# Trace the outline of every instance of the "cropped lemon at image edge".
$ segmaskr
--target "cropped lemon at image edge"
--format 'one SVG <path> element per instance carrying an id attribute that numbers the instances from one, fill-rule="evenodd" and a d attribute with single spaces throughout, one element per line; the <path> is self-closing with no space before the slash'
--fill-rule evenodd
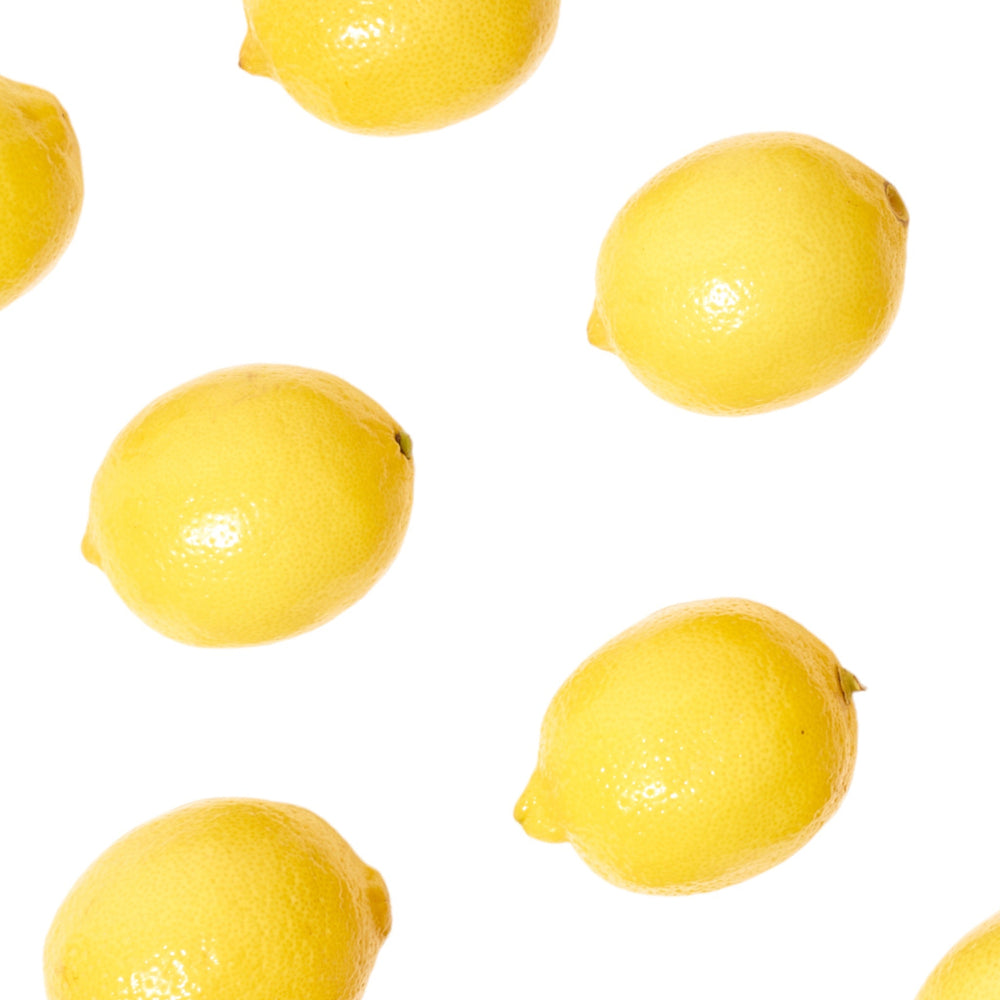
<path id="1" fill-rule="evenodd" d="M 345 130 L 372 135 L 402 135 L 439 129 L 479 114 L 499 103 L 532 75 L 553 41 L 559 16 L 559 0 L 506 0 L 501 5 L 490 0 L 370 0 L 362 6 L 349 0 L 244 0 L 247 29 L 238 64 L 248 73 L 276 80 L 301 107 L 321 120 Z"/>
<path id="2" fill-rule="evenodd" d="M 70 890 L 51 923 L 44 945 L 45 988 L 49 1000 L 79 1000 L 131 996 L 231 998 L 266 1000 L 285 995 L 301 1000 L 357 1000 L 364 992 L 379 951 L 392 926 L 388 889 L 378 871 L 363 862 L 341 835 L 315 813 L 297 806 L 257 799 L 225 798 L 196 801 L 141 825 L 114 843 L 89 867 Z"/>
<path id="3" fill-rule="evenodd" d="M 569 842 L 590 868 L 612 884 L 638 893 L 682 895 L 716 890 L 760 874 L 791 856 L 809 841 L 837 809 L 850 784 L 856 758 L 857 726 L 853 695 L 864 688 L 823 643 L 795 621 L 769 607 L 748 600 L 729 598 L 691 602 L 662 610 L 617 636 L 587 659 L 559 689 L 544 716 L 536 768 L 515 808 L 514 817 L 532 838 L 552 843 Z"/>
<path id="4" fill-rule="evenodd" d="M 952 947 L 933 970 L 918 994 L 916 1000 L 1000 1000 L 1000 913 L 996 913 L 969 932 Z"/>
<path id="5" fill-rule="evenodd" d="M 67 113 L 55 96 L 44 89 L 0 77 L 0 215 L 5 220 L 0 232 L 0 310 L 40 282 L 64 253 L 75 232 L 83 201 L 83 178 L 79 143 Z"/>
<path id="6" fill-rule="evenodd" d="M 170 638 L 197 646 L 245 646 L 278 641 L 320 626 L 360 599 L 388 569 L 403 543 L 412 504 L 414 469 L 412 438 L 379 404 L 349 383 L 328 373 L 294 366 L 257 364 L 215 371 L 171 390 L 146 407 L 116 436 L 93 482 L 83 555 L 103 571 L 125 604 L 146 623 Z"/>
<path id="7" fill-rule="evenodd" d="M 603 242 L 598 258 L 595 301 L 588 328 L 589 342 L 618 356 L 641 383 L 664 399 L 687 409 L 714 415 L 746 415 L 791 406 L 827 390 L 853 373 L 883 341 L 896 315 L 903 291 L 909 214 L 895 186 L 843 150 L 808 135 L 776 132 L 742 135 L 711 144 L 673 163 L 636 192 L 616 217 Z"/>

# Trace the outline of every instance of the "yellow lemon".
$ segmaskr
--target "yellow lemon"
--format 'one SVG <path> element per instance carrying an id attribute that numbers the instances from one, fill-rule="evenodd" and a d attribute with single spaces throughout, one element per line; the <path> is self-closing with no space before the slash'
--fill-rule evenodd
<path id="1" fill-rule="evenodd" d="M 388 568 L 402 542 L 411 509 L 413 473 L 411 439 L 378 404 L 345 381 L 320 371 L 281 365 L 250 365 L 214 372 L 174 389 L 142 410 L 115 439 L 94 480 L 83 552 L 104 571 L 125 603 L 146 622 L 171 638 L 201 646 L 234 646 L 264 643 L 291 636 L 322 624 L 360 598 Z"/>
<path id="2" fill-rule="evenodd" d="M 274 78 L 305 109 L 326 122 L 352 131 L 386 135 L 434 130 L 480 113 L 502 100 L 530 76 L 552 42 L 558 18 L 559 0 L 366 0 L 360 4 L 352 0 L 243 0 L 248 27 L 239 62 L 248 72 Z"/>
<path id="3" fill-rule="evenodd" d="M 315 814 L 296 806 L 248 799 L 215 799 L 190 804 L 142 825 L 111 846 L 80 878 L 59 909 L 46 939 L 44 960 L 48 1000 L 132 1000 L 138 998 L 238 1000 L 354 1000 L 362 995 L 378 952 L 392 925 L 387 888 L 378 872 L 364 864 L 337 832 Z"/>
<path id="4" fill-rule="evenodd" d="M 68 116 L 56 98 L 44 90 L 0 77 L 0 309 L 29 289 L 51 269 L 67 247 L 75 230 L 82 205 L 83 181 L 79 146 Z"/>
<path id="5" fill-rule="evenodd" d="M 603 243 L 598 262 L 596 303 L 589 326 L 590 341 L 617 354 L 640 381 L 663 398 L 690 409 L 713 414 L 750 414 L 793 404 L 825 390 L 851 374 L 883 340 L 896 313 L 902 293 L 908 213 L 897 191 L 890 183 L 850 155 L 815 138 L 789 133 L 765 133 L 735 137 L 706 147 L 676 162 L 643 187 L 619 213 Z"/>
<path id="6" fill-rule="evenodd" d="M 934 970 L 920 991 L 917 1000 L 1000 1000 L 1000 914 L 996 914 L 969 933 L 953 947 Z"/>
<path id="7" fill-rule="evenodd" d="M 686 894 L 717 889 L 746 879 L 775 865 L 805 844 L 837 808 L 850 783 L 856 753 L 856 718 L 851 695 L 861 687 L 827 647 L 796 622 L 765 606 L 742 599 L 718 599 L 678 605 L 655 614 L 613 639 L 584 662 L 555 695 L 543 722 L 538 764 L 514 812 L 528 834 L 543 841 L 569 841 L 591 869 L 617 886 L 650 894 Z"/>

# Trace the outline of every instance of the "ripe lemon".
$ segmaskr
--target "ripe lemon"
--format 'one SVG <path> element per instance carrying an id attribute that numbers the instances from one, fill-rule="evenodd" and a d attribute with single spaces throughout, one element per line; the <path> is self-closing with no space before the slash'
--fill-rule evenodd
<path id="1" fill-rule="evenodd" d="M 44 90 L 0 77 L 0 309 L 29 289 L 51 269 L 67 247 L 75 230 L 82 204 L 83 184 L 79 145 L 67 114 L 55 97 Z"/>
<path id="2" fill-rule="evenodd" d="M 796 622 L 767 607 L 744 599 L 718 599 L 678 605 L 655 614 L 613 639 L 584 662 L 555 695 L 544 719 L 537 767 L 514 812 L 528 834 L 543 841 L 569 841 L 593 871 L 620 887 L 651 894 L 686 894 L 717 889 L 746 879 L 780 862 L 804 845 L 834 812 L 850 783 L 856 753 L 856 718 L 851 695 L 861 687 L 827 647 Z"/>
<path id="3" fill-rule="evenodd" d="M 1000 914 L 996 914 L 961 939 L 938 964 L 920 991 L 917 1000 L 1000 1000 Z"/>
<path id="4" fill-rule="evenodd" d="M 895 187 L 847 153 L 815 138 L 786 132 L 739 136 L 706 147 L 676 162 L 643 187 L 618 215 L 604 241 L 598 262 L 596 303 L 589 327 L 590 342 L 618 354 L 635 376 L 653 392 L 683 407 L 711 414 L 750 414 L 793 404 L 829 388 L 853 372 L 883 340 L 896 313 L 902 293 L 908 213 Z"/>
<path id="5" fill-rule="evenodd" d="M 356 132 L 390 135 L 434 130 L 480 113 L 502 100 L 530 76 L 552 42 L 558 18 L 559 0 L 368 0 L 360 5 L 352 0 L 243 0 L 249 29 L 240 54 L 240 66 L 251 73 L 274 78 L 305 109 L 328 123 Z"/>
<path id="6" fill-rule="evenodd" d="M 46 939 L 44 961 L 48 1000 L 130 1000 L 136 998 L 227 1000 L 273 1000 L 279 996 L 301 1000 L 354 1000 L 362 995 L 378 951 L 392 926 L 387 888 L 378 872 L 364 864 L 335 830 L 313 813 L 295 806 L 248 799 L 217 799 L 192 803 L 136 828 L 104 852 L 76 883 L 57 913 Z"/>
<path id="7" fill-rule="evenodd" d="M 102 569 L 126 604 L 147 623 L 171 638 L 201 646 L 235 646 L 272 642 L 321 625 L 360 598 L 387 569 L 401 545 L 411 509 L 413 468 L 410 438 L 378 404 L 342 379 L 314 370 L 280 365 L 251 365 L 214 372 L 176 388 L 143 409 L 116 438 L 95 478 L 83 550 L 85 557 Z"/>

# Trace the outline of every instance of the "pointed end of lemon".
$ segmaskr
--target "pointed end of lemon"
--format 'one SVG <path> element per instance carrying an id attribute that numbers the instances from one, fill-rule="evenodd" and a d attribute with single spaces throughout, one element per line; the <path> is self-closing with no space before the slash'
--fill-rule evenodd
<path id="1" fill-rule="evenodd" d="M 866 687 L 858 679 L 855 675 L 841 666 L 839 669 L 839 674 L 840 684 L 845 696 L 849 699 L 855 693 L 866 690 Z"/>
<path id="2" fill-rule="evenodd" d="M 252 31 L 248 31 L 240 50 L 239 63 L 240 68 L 253 75 L 268 77 L 273 76 L 273 67 L 258 40 Z"/>
<path id="3" fill-rule="evenodd" d="M 601 349 L 610 351 L 614 348 L 608 330 L 595 305 L 589 320 L 587 329 L 588 339 L 591 344 Z"/>
<path id="4" fill-rule="evenodd" d="M 567 839 L 565 830 L 554 818 L 549 810 L 551 796 L 544 787 L 538 771 L 535 771 L 514 810 L 514 817 L 528 835 L 536 839 L 547 842 L 563 842 Z"/>
<path id="5" fill-rule="evenodd" d="M 87 561 L 98 568 L 102 568 L 100 555 L 91 537 L 89 527 L 82 541 L 81 550 L 84 557 Z"/>
<path id="6" fill-rule="evenodd" d="M 392 922 L 391 907 L 387 887 L 380 873 L 372 868 L 366 866 L 366 897 L 379 939 L 384 940 L 391 930 Z"/>
<path id="7" fill-rule="evenodd" d="M 897 189 L 887 180 L 884 183 L 884 190 L 887 202 L 890 208 L 896 217 L 903 226 L 907 227 L 909 223 L 909 214 L 905 204 Z"/>
<path id="8" fill-rule="evenodd" d="M 404 431 L 401 429 L 395 433 L 395 440 L 403 456 L 408 460 L 412 460 L 413 456 L 413 445 L 412 438 Z"/>

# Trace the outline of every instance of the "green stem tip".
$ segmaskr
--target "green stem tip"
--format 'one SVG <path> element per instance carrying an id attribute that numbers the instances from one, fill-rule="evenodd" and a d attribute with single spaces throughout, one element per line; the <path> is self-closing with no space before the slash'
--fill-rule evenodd
<path id="1" fill-rule="evenodd" d="M 840 685 L 845 697 L 849 698 L 854 694 L 861 691 L 865 691 L 866 687 L 861 683 L 855 675 L 841 666 L 839 666 L 839 675 Z"/>
<path id="2" fill-rule="evenodd" d="M 395 433 L 395 440 L 405 458 L 412 460 L 413 454 L 413 446 L 411 437 L 404 431 L 400 429 Z"/>

